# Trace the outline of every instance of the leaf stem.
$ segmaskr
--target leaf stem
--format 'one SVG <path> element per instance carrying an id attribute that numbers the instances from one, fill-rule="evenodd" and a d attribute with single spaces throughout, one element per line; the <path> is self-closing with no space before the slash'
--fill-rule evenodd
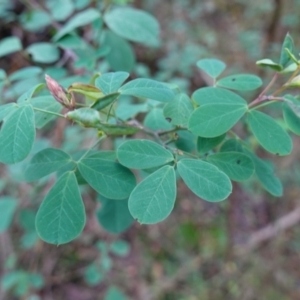
<path id="1" fill-rule="evenodd" d="M 32 108 L 36 111 L 39 111 L 47 114 L 51 114 L 59 117 L 65 118 L 65 116 L 61 114 L 50 111 L 45 110 L 34 107 Z"/>

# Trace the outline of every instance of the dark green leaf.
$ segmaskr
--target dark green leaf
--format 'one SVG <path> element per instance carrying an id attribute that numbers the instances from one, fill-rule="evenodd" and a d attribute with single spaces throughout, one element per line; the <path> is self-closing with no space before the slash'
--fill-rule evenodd
<path id="1" fill-rule="evenodd" d="M 175 96 L 174 100 L 166 104 L 163 111 L 164 115 L 166 118 L 170 118 L 172 124 L 175 125 L 187 127 L 189 117 L 193 111 L 193 106 L 190 99 L 189 98 L 186 94 L 180 93 Z"/>
<path id="2" fill-rule="evenodd" d="M 272 153 L 278 155 L 288 155 L 292 150 L 292 141 L 290 137 L 282 127 L 274 120 L 269 116 L 261 112 L 255 110 L 251 110 L 248 115 L 248 123 L 251 130 L 258 141 L 263 148 Z"/>
<path id="3" fill-rule="evenodd" d="M 50 174 L 59 170 L 67 165 L 72 165 L 77 166 L 72 161 L 71 157 L 65 152 L 59 149 L 48 148 L 41 151 L 34 155 L 25 171 L 25 179 L 28 181 L 34 181 L 39 179 Z"/>
<path id="4" fill-rule="evenodd" d="M 179 173 L 183 180 L 193 193 L 207 201 L 212 202 L 217 202 L 221 201 L 225 199 L 229 196 L 232 191 L 231 183 L 227 175 L 211 164 L 200 160 L 188 159 L 182 159 L 177 164 Z"/>
<path id="5" fill-rule="evenodd" d="M 125 72 L 110 72 L 112 73 L 107 73 L 100 76 L 96 79 L 95 83 L 96 87 L 100 89 L 104 94 L 110 94 L 117 91 L 124 82 L 129 76 L 129 73 Z"/>
<path id="6" fill-rule="evenodd" d="M 41 239 L 49 243 L 58 245 L 67 243 L 76 238 L 83 230 L 85 223 L 85 211 L 82 199 L 79 191 L 78 186 L 74 172 L 67 172 L 60 177 L 41 204 L 36 217 L 36 226 L 37 232 Z"/>
<path id="7" fill-rule="evenodd" d="M 197 140 L 197 149 L 200 154 L 204 154 L 214 148 L 222 142 L 226 136 L 226 134 L 224 134 L 213 138 L 208 138 L 198 137 Z"/>
<path id="8" fill-rule="evenodd" d="M 99 111 L 111 104 L 118 98 L 120 94 L 118 93 L 111 93 L 113 94 L 109 94 L 101 98 L 96 100 L 91 107 L 96 110 Z"/>
<path id="9" fill-rule="evenodd" d="M 246 180 L 250 178 L 254 172 L 254 166 L 252 160 L 246 155 L 242 153 L 238 152 L 219 152 L 221 153 L 214 154 L 207 157 L 208 162 L 212 163 L 216 166 L 222 171 L 229 176 L 230 179 L 237 181 L 242 181 Z"/>
<path id="10" fill-rule="evenodd" d="M 117 154 L 119 162 L 123 165 L 129 168 L 138 169 L 145 169 L 160 166 L 165 164 L 174 160 L 174 158 L 170 151 L 166 150 L 165 148 L 158 144 L 154 142 L 146 140 L 132 140 L 123 142 L 118 149 Z"/>
<path id="11" fill-rule="evenodd" d="M 153 99 L 162 102 L 168 102 L 173 100 L 174 98 L 174 94 L 172 90 L 170 89 L 164 84 L 160 82 L 154 80 L 142 78 L 140 78 L 131 81 L 122 86 L 119 90 L 120 93 L 124 95 L 129 95 L 137 97 Z"/>
<path id="12" fill-rule="evenodd" d="M 11 114 L 9 118 L 5 119 L 1 129 L 0 136 L 0 161 L 7 164 L 13 164 L 21 161 L 27 157 L 31 150 L 35 137 L 34 114 L 33 110 L 31 105 L 25 105 L 20 107 Z"/>
<path id="13" fill-rule="evenodd" d="M 136 183 L 135 177 L 131 171 L 118 163 L 107 159 L 103 156 L 101 152 L 86 156 L 78 162 L 79 171 L 87 182 L 99 193 L 104 196 L 111 199 L 123 199 L 128 198 Z"/>
<path id="14" fill-rule="evenodd" d="M 197 66 L 206 73 L 213 78 L 215 78 L 219 76 L 225 69 L 226 68 L 226 64 L 223 62 L 219 60 L 215 59 L 202 59 L 197 62 Z"/>
<path id="15" fill-rule="evenodd" d="M 131 8 L 121 7 L 123 8 L 117 8 L 106 13 L 104 19 L 108 27 L 114 32 L 120 36 L 124 38 L 132 41 L 137 42 L 150 46 L 157 46 L 159 42 L 159 25 L 156 19 L 145 11 L 135 9 Z"/>
<path id="16" fill-rule="evenodd" d="M 108 199 L 102 196 L 101 197 L 101 203 L 102 203 L 101 207 L 97 212 L 97 218 L 102 227 L 106 230 L 112 233 L 117 234 L 124 232 L 126 230 L 133 224 L 134 220 L 129 211 L 128 206 L 128 199 L 120 200 Z"/>
<path id="17" fill-rule="evenodd" d="M 243 152 L 243 148 L 241 144 L 238 139 L 233 138 L 228 140 L 223 143 L 220 149 L 220 152 L 232 152 L 230 151 L 239 152 Z"/>
<path id="18" fill-rule="evenodd" d="M 288 104 L 284 103 L 283 108 L 283 114 L 285 122 L 290 130 L 294 133 L 298 135 L 300 135 L 300 119 L 294 112 L 290 107 Z"/>
<path id="19" fill-rule="evenodd" d="M 157 223 L 165 219 L 170 214 L 173 209 L 176 197 L 176 181 L 174 168 L 170 166 L 164 166 L 147 177 L 135 187 L 130 196 L 128 204 L 129 210 L 133 217 L 143 224 L 152 224 Z"/>

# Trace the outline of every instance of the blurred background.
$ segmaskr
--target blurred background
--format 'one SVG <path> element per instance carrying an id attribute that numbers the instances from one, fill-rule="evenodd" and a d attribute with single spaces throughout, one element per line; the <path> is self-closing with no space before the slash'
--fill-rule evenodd
<path id="1" fill-rule="evenodd" d="M 97 299 L 116 300 L 128 299 L 147 300 L 258 300 L 300 300 L 300 224 L 299 196 L 300 190 L 299 137 L 293 136 L 294 152 L 286 157 L 274 157 L 258 148 L 258 154 L 273 161 L 276 167 L 276 173 L 284 185 L 283 197 L 275 198 L 262 189 L 254 179 L 242 184 L 235 183 L 232 195 L 222 203 L 209 203 L 201 200 L 191 193 L 183 183 L 179 184 L 176 206 L 170 217 L 157 225 L 143 226 L 136 223 L 123 233 L 113 235 L 99 225 L 97 211 L 101 205 L 95 193 L 87 189 L 83 194 L 87 215 L 87 223 L 83 234 L 73 242 L 57 247 L 38 240 L 34 227 L 34 218 L 38 205 L 54 181 L 43 181 L 34 186 L 22 181 L 22 171 L 25 165 L 0 166 L 0 191 L 2 195 L 12 195 L 20 200 L 10 228 L 0 234 L 0 273 L 1 279 L 0 300 L 24 299 L 29 300 L 93 300 Z M 131 43 L 135 58 L 131 70 L 132 77 L 148 77 L 178 85 L 190 95 L 196 89 L 207 84 L 207 79 L 196 67 L 196 63 L 200 58 L 215 57 L 227 63 L 226 75 L 238 72 L 258 74 L 266 84 L 275 72 L 258 68 L 254 62 L 265 57 L 279 59 L 282 41 L 288 31 L 294 39 L 295 45 L 300 45 L 300 0 L 266 0 L 179 0 L 167 1 L 151 0 L 113 1 L 119 5 L 126 4 L 153 14 L 159 21 L 161 28 L 161 45 L 151 48 Z M 91 7 L 100 7 L 108 1 L 76 0 L 60 1 L 10 0 L 0 0 L 0 40 L 10 36 L 19 36 L 24 48 L 35 42 L 50 41 L 57 28 L 76 12 Z M 85 61 L 80 59 L 88 56 L 88 52 L 82 53 L 74 47 L 79 60 L 72 58 L 73 52 L 61 46 L 58 61 L 51 63 L 35 63 L 27 56 L 19 52 L 0 57 L 0 68 L 10 75 L 23 68 L 36 66 L 43 71 L 29 69 L 31 73 L 19 74 L 16 80 L 8 84 L 0 81 L 1 104 L 11 101 L 36 83 L 42 82 L 44 73 L 60 75 L 66 84 L 86 76 Z M 66 128 L 62 137 L 63 124 L 56 122 L 40 132 L 35 151 L 50 145 L 70 149 L 83 143 L 76 137 L 82 133 L 73 128 Z M 104 71 L 119 68 L 104 61 L 89 68 Z M 80 29 L 80 37 L 88 39 L 92 25 Z M 52 17 L 72 7 L 71 12 L 64 17 Z M 89 131 L 85 131 L 86 145 L 90 140 Z M 277 111 L 274 105 L 272 112 L 276 117 Z M 254 99 L 252 93 L 247 100 Z"/>

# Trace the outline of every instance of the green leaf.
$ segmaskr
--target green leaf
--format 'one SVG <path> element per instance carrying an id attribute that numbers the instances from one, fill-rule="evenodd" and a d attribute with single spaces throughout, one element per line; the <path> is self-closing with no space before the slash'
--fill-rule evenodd
<path id="1" fill-rule="evenodd" d="M 176 181 L 174 168 L 170 166 L 164 166 L 151 174 L 138 184 L 132 192 L 129 199 L 128 205 L 131 215 L 141 223 L 144 224 L 154 224 L 166 219 L 173 209 L 176 197 Z"/>
<path id="2" fill-rule="evenodd" d="M 59 102 L 54 100 L 52 96 L 42 96 L 38 97 L 32 98 L 31 103 L 33 107 L 55 113 L 59 113 L 61 111 L 62 107 L 62 106 Z M 44 113 L 39 111 L 35 111 L 35 125 L 38 129 L 42 128 L 48 123 L 52 120 L 56 118 L 56 116 L 48 113 Z"/>
<path id="3" fill-rule="evenodd" d="M 130 8 L 123 7 L 121 8 L 117 8 L 106 13 L 104 17 L 104 21 L 111 30 L 120 36 L 131 41 L 138 42 L 150 46 L 157 46 L 159 43 L 159 24 L 155 18 L 146 12 L 141 10 Z"/>
<path id="4" fill-rule="evenodd" d="M 280 71 L 284 68 L 280 65 L 281 64 L 276 63 L 270 59 L 263 59 L 258 61 L 257 60 L 256 65 L 263 67 L 268 67 L 274 70 L 279 72 Z"/>
<path id="5" fill-rule="evenodd" d="M 238 139 L 234 138 L 232 139 L 226 140 L 222 145 L 220 149 L 220 152 L 232 152 L 230 151 L 237 152 L 243 152 L 243 148 L 240 141 Z"/>
<path id="6" fill-rule="evenodd" d="M 171 120 L 170 122 L 174 125 L 183 126 L 187 127 L 188 123 L 188 120 L 190 116 L 193 111 L 193 106 L 190 99 L 189 98 L 186 94 L 180 93 L 175 96 L 174 100 L 166 104 L 163 111 L 164 115 L 166 118 L 170 118 Z"/>
<path id="7" fill-rule="evenodd" d="M 71 18 L 58 32 L 53 38 L 56 42 L 58 40 L 65 35 L 69 33 L 75 29 L 79 27 L 81 27 L 91 23 L 95 20 L 100 18 L 100 14 L 96 9 L 92 8 L 89 8 L 85 10 L 78 13 Z"/>
<path id="8" fill-rule="evenodd" d="M 296 116 L 300 118 L 300 101 L 296 98 L 291 95 L 285 95 L 284 98 L 285 103 L 287 104 L 294 113 Z"/>
<path id="9" fill-rule="evenodd" d="M 101 75 L 97 78 L 95 82 L 95 86 L 101 90 L 104 94 L 110 94 L 117 91 L 128 77 L 129 77 L 129 73 L 125 72 L 112 72 Z"/>
<path id="10" fill-rule="evenodd" d="M 181 150 L 188 152 L 193 152 L 196 148 L 196 136 L 194 135 L 190 132 L 186 130 L 180 130 L 176 132 L 178 136 L 178 138 L 175 142 L 176 147 Z"/>
<path id="11" fill-rule="evenodd" d="M 119 125 L 98 123 L 95 127 L 96 128 L 108 135 L 111 136 L 130 135 L 137 133 L 139 130 L 140 132 L 140 128 L 129 125 Z"/>
<path id="12" fill-rule="evenodd" d="M 98 267 L 97 263 L 93 263 L 89 265 L 85 271 L 84 278 L 87 283 L 91 286 L 95 286 L 102 282 L 104 280 L 105 276 L 104 272 L 101 270 L 99 270 L 99 265 Z"/>
<path id="13" fill-rule="evenodd" d="M 246 101 L 236 94 L 230 91 L 211 87 L 206 87 L 198 90 L 194 92 L 193 97 L 196 103 L 200 104 L 200 107 L 195 110 L 190 117 L 188 127 L 190 131 L 196 135 L 203 137 L 211 138 L 219 136 L 223 134 L 233 127 L 248 109 Z"/>
<path id="14" fill-rule="evenodd" d="M 284 103 L 283 106 L 283 114 L 285 122 L 290 130 L 294 133 L 298 135 L 300 135 L 300 119 L 294 112 L 287 103 Z"/>
<path id="15" fill-rule="evenodd" d="M 31 88 L 25 92 L 17 99 L 17 103 L 22 103 L 28 101 L 30 101 L 35 93 L 37 93 L 42 90 L 45 86 L 45 84 L 44 83 L 40 83 Z"/>
<path id="16" fill-rule="evenodd" d="M 217 81 L 216 85 L 220 87 L 232 89 L 234 90 L 247 91 L 256 89 L 262 85 L 262 80 L 257 76 L 249 74 L 240 74 L 236 75 L 232 75 L 227 77 L 221 78 L 221 79 Z"/>
<path id="17" fill-rule="evenodd" d="M 99 111 L 103 109 L 114 102 L 119 97 L 120 93 L 113 93 L 105 96 L 96 100 L 91 107 L 92 108 L 95 110 Z"/>
<path id="18" fill-rule="evenodd" d="M 79 171 L 87 182 L 99 193 L 104 196 L 111 199 L 123 199 L 128 198 L 136 183 L 135 177 L 131 171 L 120 164 L 116 162 L 107 159 L 103 156 L 101 152 L 98 152 L 88 156 L 79 161 L 78 162 Z"/>
<path id="19" fill-rule="evenodd" d="M 164 116 L 163 111 L 161 108 L 153 108 L 146 116 L 144 120 L 144 125 L 148 128 L 154 130 L 168 130 L 174 127 L 168 122 Z"/>
<path id="20" fill-rule="evenodd" d="M 43 70 L 39 67 L 38 67 L 32 66 L 34 67 L 26 67 L 18 70 L 14 72 L 9 75 L 9 80 L 11 81 L 15 81 L 23 79 L 32 78 L 30 77 L 35 77 L 41 74 Z"/>
<path id="21" fill-rule="evenodd" d="M 72 111 L 69 111 L 66 115 L 67 118 L 80 124 L 86 127 L 95 127 L 99 122 L 100 124 L 100 116 L 98 111 L 94 109 L 90 108 L 83 107 L 83 108 L 76 109 Z"/>
<path id="22" fill-rule="evenodd" d="M 58 21 L 63 21 L 65 20 L 73 13 L 74 9 L 74 5 L 72 0 L 66 0 L 62 1 L 58 0 L 49 0 L 51 1 L 47 1 L 46 3 L 50 11 L 51 11 L 52 18 Z"/>
<path id="23" fill-rule="evenodd" d="M 227 175 L 211 164 L 200 160 L 188 159 L 183 159 L 178 162 L 177 166 L 179 173 L 183 180 L 190 189 L 194 193 L 201 198 L 207 201 L 212 202 L 217 202 L 221 201 L 225 199 L 229 196 L 232 191 L 231 183 Z"/>
<path id="24" fill-rule="evenodd" d="M 116 287 L 112 286 L 110 286 L 106 294 L 105 293 L 105 297 L 104 300 L 126 300 L 126 297 L 123 292 Z"/>
<path id="25" fill-rule="evenodd" d="M 214 154 L 207 157 L 208 162 L 213 164 L 226 174 L 227 174 L 230 179 L 237 181 L 242 181 L 246 180 L 250 178 L 254 172 L 254 166 L 252 160 L 246 155 L 242 153 L 238 152 L 219 152 L 221 153 Z"/>
<path id="26" fill-rule="evenodd" d="M 20 39 L 17 37 L 15 37 L 11 36 L 13 37 L 8 37 L 1 40 L 0 43 L 0 57 L 16 52 L 22 50 L 22 45 Z"/>
<path id="27" fill-rule="evenodd" d="M 197 66 L 211 77 L 213 78 L 217 78 L 225 69 L 226 68 L 226 64 L 223 62 L 219 60 L 215 59 L 202 59 L 197 62 Z"/>
<path id="28" fill-rule="evenodd" d="M 198 137 L 197 140 L 197 149 L 200 154 L 204 154 L 214 148 L 222 142 L 226 136 L 226 134 L 224 134 L 213 138 L 208 138 Z"/>
<path id="29" fill-rule="evenodd" d="M 54 172 L 55 172 L 69 164 L 72 165 L 72 160 L 70 156 L 65 152 L 61 150 L 52 148 L 48 148 L 41 151 L 34 155 L 25 171 L 25 177 L 26 181 L 33 181 L 37 180 Z M 75 168 L 75 163 L 73 163 L 73 164 Z"/>
<path id="30" fill-rule="evenodd" d="M 58 48 L 54 45 L 50 43 L 42 42 L 38 43 L 35 43 L 26 48 L 26 50 L 29 54 L 34 62 L 41 63 L 52 63 L 58 60 L 60 56 L 60 54 Z"/>
<path id="31" fill-rule="evenodd" d="M 36 230 L 41 239 L 49 243 L 58 245 L 67 243 L 76 238 L 83 230 L 85 223 L 85 210 L 74 172 L 67 172 L 61 176 L 44 199 L 36 215 Z"/>
<path id="32" fill-rule="evenodd" d="M 17 201 L 15 198 L 9 197 L 5 197 L 5 196 L 0 198 L 0 234 L 8 229 L 12 221 L 13 215 L 17 207 L 18 202 Z"/>
<path id="33" fill-rule="evenodd" d="M 174 158 L 170 151 L 166 150 L 165 148 L 158 144 L 154 142 L 147 140 L 129 140 L 121 144 L 117 151 L 118 161 L 123 165 L 129 168 L 138 169 L 145 169 L 160 166 L 165 164 L 174 160 Z"/>
<path id="34" fill-rule="evenodd" d="M 123 257 L 127 256 L 129 254 L 130 250 L 130 246 L 127 242 L 120 240 L 116 240 L 118 241 L 114 241 L 110 246 L 110 251 L 116 255 Z"/>
<path id="35" fill-rule="evenodd" d="M 278 197 L 282 196 L 283 190 L 283 189 L 282 185 L 280 181 L 275 175 L 273 166 L 271 162 L 266 160 L 263 160 L 259 158 L 251 152 L 249 150 L 245 149 L 246 154 L 251 158 L 254 164 L 255 169 L 255 173 L 261 185 L 271 194 L 277 197 Z"/>
<path id="36" fill-rule="evenodd" d="M 20 107 L 11 114 L 9 118 L 5 119 L 1 129 L 0 136 L 0 161 L 6 164 L 13 164 L 21 161 L 27 157 L 31 150 L 35 137 L 34 117 L 34 113 L 31 105 L 25 105 Z"/>
<path id="37" fill-rule="evenodd" d="M 173 91 L 164 84 L 160 82 L 154 80 L 142 78 L 140 78 L 131 81 L 122 86 L 119 90 L 120 93 L 124 95 L 129 95 L 137 97 L 153 99 L 162 102 L 168 102 L 173 100 L 174 99 L 174 95 Z"/>
<path id="38" fill-rule="evenodd" d="M 282 127 L 274 120 L 269 116 L 261 112 L 255 110 L 251 110 L 248 115 L 248 123 L 251 130 L 254 135 L 262 147 L 271 153 L 278 155 L 287 155 L 291 153 L 292 149 L 292 141 L 290 137 Z"/>
<path id="39" fill-rule="evenodd" d="M 14 103 L 6 103 L 8 104 L 1 105 L 0 108 L 0 121 L 1 121 L 8 118 L 11 113 L 16 109 L 18 109 L 18 106 Z"/>
<path id="40" fill-rule="evenodd" d="M 100 224 L 103 228 L 109 232 L 116 234 L 121 233 L 125 231 L 133 224 L 134 220 L 129 211 L 128 206 L 128 199 L 120 200 L 108 199 L 102 196 L 101 197 L 101 204 L 102 202 L 101 208 L 97 212 L 97 218 Z"/>
<path id="41" fill-rule="evenodd" d="M 25 10 L 25 11 L 20 17 L 22 28 L 26 29 L 27 31 L 36 32 L 40 32 L 47 26 L 51 24 L 52 19 L 50 15 L 44 10 L 39 9 L 35 8 L 36 9 Z"/>
<path id="42" fill-rule="evenodd" d="M 135 65 L 135 55 L 133 50 L 131 46 L 127 41 L 115 34 L 109 30 L 105 30 L 103 38 L 103 44 L 110 48 L 110 51 L 106 57 L 109 64 L 114 71 L 120 71 L 131 72 Z"/>
<path id="43" fill-rule="evenodd" d="M 292 54 L 294 50 L 294 45 L 293 40 L 289 34 L 288 32 L 285 37 L 284 41 L 282 45 L 281 53 L 280 58 L 280 62 L 279 62 L 284 68 L 290 60 L 290 56 L 289 54 L 285 49 L 287 48 Z"/>

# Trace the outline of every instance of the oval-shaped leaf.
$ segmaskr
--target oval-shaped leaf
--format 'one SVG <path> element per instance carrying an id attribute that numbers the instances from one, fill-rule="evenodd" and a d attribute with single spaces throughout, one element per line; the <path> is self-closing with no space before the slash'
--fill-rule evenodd
<path id="1" fill-rule="evenodd" d="M 56 41 L 68 33 L 79 27 L 84 26 L 91 23 L 95 20 L 99 18 L 100 18 L 100 14 L 96 9 L 92 8 L 88 8 L 88 9 L 78 13 L 71 18 L 58 32 L 53 38 Z"/>
<path id="2" fill-rule="evenodd" d="M 15 37 L 11 36 L 0 40 L 0 57 L 16 52 L 22 50 L 22 45 L 20 39 L 17 37 Z"/>
<path id="3" fill-rule="evenodd" d="M 290 137 L 282 127 L 274 120 L 269 116 L 261 112 L 255 110 L 251 110 L 248 115 L 248 123 L 251 130 L 254 135 L 262 147 L 271 153 L 278 155 L 287 155 L 291 153 L 292 149 L 292 141 Z"/>
<path id="4" fill-rule="evenodd" d="M 30 54 L 31 58 L 34 62 L 41 63 L 52 63 L 58 60 L 60 55 L 58 48 L 54 45 L 50 43 L 42 42 L 40 43 L 35 43 L 26 48 L 26 51 Z"/>
<path id="5" fill-rule="evenodd" d="M 274 168 L 271 162 L 266 160 L 263 160 L 259 158 L 247 149 L 244 149 L 245 153 L 251 158 L 254 164 L 255 169 L 255 173 L 258 179 L 258 180 L 263 187 L 265 189 L 271 194 L 277 197 L 278 197 L 282 196 L 283 190 L 282 184 L 278 178 L 274 173 Z"/>
<path id="6" fill-rule="evenodd" d="M 217 146 L 218 145 L 223 141 L 226 136 L 226 134 L 224 134 L 213 138 L 208 138 L 198 137 L 197 142 L 197 149 L 200 154 L 202 154 L 206 153 Z"/>
<path id="7" fill-rule="evenodd" d="M 42 150 L 34 155 L 25 171 L 25 177 L 26 181 L 32 181 L 37 180 L 52 173 L 57 171 L 62 168 L 68 165 L 72 166 L 72 160 L 70 156 L 65 152 L 60 149 L 48 148 Z M 73 163 L 73 164 L 75 168 L 75 163 Z"/>
<path id="8" fill-rule="evenodd" d="M 230 180 L 227 175 L 211 164 L 200 160 L 188 159 L 182 159 L 177 164 L 179 173 L 183 180 L 190 189 L 194 193 L 201 198 L 207 201 L 212 202 L 217 202 L 221 201 L 225 199 L 229 196 L 232 191 L 232 186 Z"/>
<path id="9" fill-rule="evenodd" d="M 7 164 L 12 164 L 16 163 L 25 159 L 30 152 L 35 138 L 34 114 L 33 109 L 31 105 L 24 105 L 15 110 L 4 122 L 1 129 L 0 134 L 0 161 Z"/>
<path id="10" fill-rule="evenodd" d="M 13 216 L 14 213 L 17 207 L 18 202 L 17 201 L 15 198 L 5 196 L 0 198 L 0 234 L 8 229 L 11 223 Z"/>
<path id="11" fill-rule="evenodd" d="M 133 50 L 130 44 L 125 40 L 121 37 L 117 35 L 109 30 L 105 30 L 103 38 L 103 44 L 110 48 L 110 52 L 107 54 L 106 58 L 109 64 L 114 71 L 120 71 L 131 72 L 135 65 L 135 55 Z"/>
<path id="12" fill-rule="evenodd" d="M 78 166 L 80 172 L 84 178 L 97 192 L 106 197 L 112 199 L 124 199 L 128 197 L 135 186 L 136 182 L 135 178 L 132 172 L 128 169 L 124 167 L 120 164 L 116 162 L 109 160 L 102 156 L 101 151 L 88 156 L 78 161 Z"/>
<path id="13" fill-rule="evenodd" d="M 140 169 L 145 169 L 160 166 L 165 164 L 174 160 L 173 154 L 167 150 L 160 145 L 154 142 L 146 140 L 131 140 L 123 143 L 121 145 L 118 149 L 117 152 L 118 159 L 121 164 L 129 168 Z"/>
<path id="14" fill-rule="evenodd" d="M 129 211 L 128 206 L 128 199 L 120 200 L 108 199 L 102 196 L 100 198 L 102 203 L 101 207 L 97 212 L 97 218 L 101 226 L 106 230 L 112 233 L 118 234 L 123 232 L 129 228 L 133 224 L 134 220 Z"/>
<path id="15" fill-rule="evenodd" d="M 237 152 L 243 152 L 243 148 L 241 144 L 241 141 L 235 138 L 227 140 L 221 145 L 220 152 L 232 152 L 230 151 Z"/>
<path id="16" fill-rule="evenodd" d="M 150 129 L 155 130 L 168 130 L 172 128 L 173 128 L 172 124 L 167 121 L 163 113 L 163 110 L 160 108 L 153 108 L 146 116 L 144 120 L 144 125 Z"/>
<path id="17" fill-rule="evenodd" d="M 211 138 L 219 136 L 225 133 L 234 126 L 237 122 L 244 114 L 247 110 L 247 105 L 243 104 L 235 103 L 237 104 L 209 104 L 203 105 L 195 110 L 190 117 L 188 127 L 191 132 L 196 135 L 202 137 Z"/>
<path id="18" fill-rule="evenodd" d="M 120 36 L 124 38 L 132 41 L 137 42 L 150 46 L 157 46 L 159 42 L 159 24 L 155 18 L 146 12 L 138 9 L 128 8 L 123 7 L 121 8 L 117 8 L 106 13 L 104 17 L 104 21 L 111 30 Z"/>
<path id="19" fill-rule="evenodd" d="M 117 91 L 124 82 L 129 76 L 129 72 L 123 72 L 119 71 L 121 72 L 112 72 L 104 74 L 96 78 L 95 85 L 98 88 L 105 94 L 109 94 Z"/>
<path id="20" fill-rule="evenodd" d="M 220 152 L 207 157 L 208 162 L 213 164 L 226 174 L 227 174 L 230 179 L 237 181 L 242 181 L 246 180 L 250 178 L 254 172 L 254 166 L 252 160 L 246 155 L 242 153 L 238 152 Z"/>
<path id="21" fill-rule="evenodd" d="M 170 214 L 173 209 L 176 197 L 176 180 L 174 168 L 170 166 L 164 166 L 148 176 L 134 188 L 130 196 L 128 204 L 129 210 L 132 216 L 142 224 L 155 224 L 165 219 Z"/>
<path id="22" fill-rule="evenodd" d="M 300 135 L 300 119 L 294 112 L 290 107 L 288 104 L 284 103 L 283 108 L 283 114 L 285 122 L 290 130 L 294 133 L 298 135 Z"/>
<path id="23" fill-rule="evenodd" d="M 280 64 L 276 63 L 270 59 L 263 59 L 258 61 L 257 60 L 256 65 L 258 65 L 262 67 L 268 67 L 276 71 L 281 71 L 283 68 Z"/>
<path id="24" fill-rule="evenodd" d="M 69 242 L 77 237 L 83 230 L 85 223 L 85 211 L 82 199 L 79 191 L 78 186 L 74 172 L 67 172 L 61 176 L 44 199 L 36 215 L 36 230 L 41 239 L 49 243 L 59 245 Z"/>
<path id="25" fill-rule="evenodd" d="M 249 74 L 240 74 L 236 75 L 232 75 L 227 77 L 221 78 L 221 79 L 217 81 L 216 85 L 220 87 L 227 88 L 235 90 L 247 91 L 256 89 L 262 85 L 262 80 L 257 76 Z"/>
<path id="26" fill-rule="evenodd" d="M 206 73 L 213 78 L 215 78 L 219 76 L 225 69 L 226 68 L 226 64 L 223 62 L 217 59 L 210 59 L 206 58 L 208 59 L 203 59 L 198 61 L 197 64 L 198 67 Z"/>
<path id="27" fill-rule="evenodd" d="M 121 94 L 134 96 L 136 97 L 147 98 L 155 100 L 162 102 L 168 102 L 173 100 L 174 98 L 174 94 L 172 90 L 164 84 L 160 82 L 154 80 L 142 78 L 140 78 L 131 81 L 122 86 L 119 90 Z"/>
<path id="28" fill-rule="evenodd" d="M 188 120 L 190 116 L 193 111 L 193 106 L 190 99 L 186 94 L 180 93 L 175 96 L 174 100 L 166 104 L 163 111 L 165 117 L 170 119 L 170 121 L 173 125 L 184 126 L 186 127 L 188 123 Z"/>
<path id="29" fill-rule="evenodd" d="M 283 42 L 281 51 L 280 60 L 280 66 L 281 64 L 284 68 L 290 60 L 290 55 L 286 50 L 287 48 L 290 53 L 293 53 L 294 49 L 294 45 L 293 40 L 289 33 L 287 33 Z"/>

